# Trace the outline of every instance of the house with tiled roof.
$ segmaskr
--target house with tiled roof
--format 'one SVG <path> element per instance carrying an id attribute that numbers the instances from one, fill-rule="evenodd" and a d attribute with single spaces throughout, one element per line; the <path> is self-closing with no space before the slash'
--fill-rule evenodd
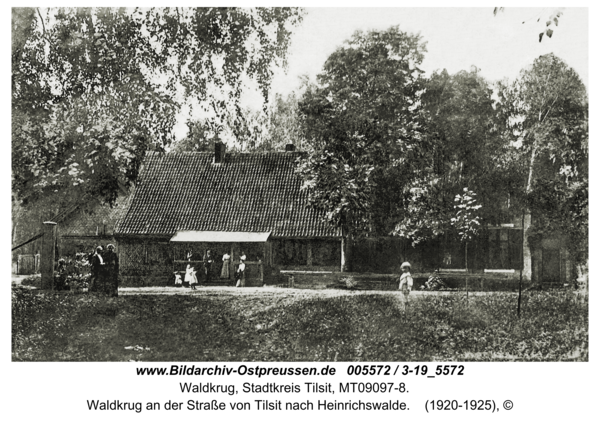
<path id="1" fill-rule="evenodd" d="M 303 157 L 303 153 L 292 151 L 256 153 L 225 153 L 225 144 L 215 143 L 215 152 L 164 153 L 150 152 L 145 157 L 136 186 L 127 206 L 115 228 L 122 277 L 125 282 L 135 281 L 153 284 L 170 284 L 174 272 L 184 270 L 190 262 L 200 274 L 212 282 L 230 283 L 241 255 L 246 254 L 246 268 L 249 284 L 257 284 L 275 270 L 325 270 L 340 271 L 342 232 L 326 222 L 316 210 L 308 206 L 307 195 L 301 189 L 301 181 L 295 172 L 297 161 Z M 203 259 L 209 249 L 214 261 L 210 268 L 210 274 L 204 273 Z M 230 265 L 225 271 L 223 265 Z"/>

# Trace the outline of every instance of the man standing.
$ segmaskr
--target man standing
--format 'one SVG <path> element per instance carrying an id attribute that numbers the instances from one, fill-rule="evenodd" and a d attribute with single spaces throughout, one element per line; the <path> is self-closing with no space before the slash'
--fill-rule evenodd
<path id="1" fill-rule="evenodd" d="M 236 286 L 245 287 L 245 280 L 246 282 L 245 275 L 245 269 L 246 265 L 245 264 L 245 260 L 244 260 L 240 258 L 240 262 L 236 273 L 236 278 L 238 281 L 236 285 Z"/>
<path id="2" fill-rule="evenodd" d="M 114 296 L 118 296 L 118 284 L 119 264 L 118 257 L 114 250 L 115 246 L 112 244 L 107 245 L 107 251 L 104 255 L 104 263 L 106 267 L 106 277 L 107 291 L 110 291 L 110 295 Z"/>
<path id="3" fill-rule="evenodd" d="M 103 272 L 104 262 L 101 254 L 103 250 L 101 246 L 97 246 L 96 250 L 91 259 L 91 280 L 90 291 L 104 290 L 104 285 Z"/>
<path id="4" fill-rule="evenodd" d="M 206 254 L 204 257 L 204 263 L 206 279 L 206 283 L 210 281 L 211 277 L 212 266 L 214 261 L 213 257 L 211 253 L 211 250 L 207 250 Z"/>

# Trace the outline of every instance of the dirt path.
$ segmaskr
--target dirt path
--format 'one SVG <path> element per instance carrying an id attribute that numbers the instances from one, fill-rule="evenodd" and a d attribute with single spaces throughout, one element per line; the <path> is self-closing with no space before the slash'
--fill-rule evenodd
<path id="1" fill-rule="evenodd" d="M 363 290 L 357 291 L 333 289 L 312 289 L 290 288 L 268 287 L 249 287 L 241 288 L 218 286 L 199 286 L 196 290 L 192 290 L 182 287 L 129 287 L 119 288 L 119 296 L 134 295 L 189 295 L 202 297 L 205 296 L 244 296 L 259 295 L 263 296 L 290 295 L 317 297 L 326 297 L 352 295 L 362 294 L 369 295 L 390 295 L 396 297 L 401 305 L 402 296 L 400 291 L 394 290 L 379 291 L 375 290 Z M 417 290 L 410 293 L 410 300 L 417 299 L 425 296 L 448 295 L 456 295 L 465 294 L 465 291 L 419 291 Z M 469 292 L 469 296 L 493 294 L 495 292 Z"/>

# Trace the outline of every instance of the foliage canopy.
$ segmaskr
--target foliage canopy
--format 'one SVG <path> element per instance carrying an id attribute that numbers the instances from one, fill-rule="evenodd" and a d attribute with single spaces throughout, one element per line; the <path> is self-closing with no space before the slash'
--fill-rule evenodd
<path id="1" fill-rule="evenodd" d="M 245 80 L 255 81 L 266 99 L 275 64 L 284 65 L 292 28 L 302 20 L 302 10 L 297 8 L 263 8 L 247 9 L 229 8 L 93 9 L 89 8 L 53 9 L 13 8 L 12 20 L 13 190 L 20 199 L 27 199 L 44 192 L 75 186 L 113 202 L 118 191 L 135 180 L 142 157 L 147 150 L 162 150 L 172 142 L 176 115 L 184 106 L 197 105 L 213 112 L 220 119 L 241 114 L 239 103 Z"/>

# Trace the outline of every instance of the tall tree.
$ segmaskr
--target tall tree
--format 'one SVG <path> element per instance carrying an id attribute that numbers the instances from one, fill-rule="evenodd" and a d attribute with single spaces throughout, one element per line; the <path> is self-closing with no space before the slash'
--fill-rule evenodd
<path id="1" fill-rule="evenodd" d="M 345 44 L 329 56 L 318 79 L 318 86 L 307 89 L 299 105 L 307 141 L 308 157 L 300 162 L 299 173 L 303 179 L 303 189 L 307 192 L 311 205 L 324 211 L 328 220 L 341 229 L 348 245 L 354 235 L 386 233 L 391 229 L 391 223 L 397 212 L 402 184 L 422 170 L 420 165 L 426 146 L 421 135 L 420 93 L 423 87 L 420 66 L 426 50 L 420 36 L 403 32 L 397 26 L 384 31 L 357 32 Z"/>
<path id="2" fill-rule="evenodd" d="M 533 241 L 542 234 L 559 233 L 572 256 L 581 266 L 587 261 L 588 251 L 588 101 L 586 89 L 576 72 L 562 60 L 552 54 L 538 57 L 531 66 L 523 70 L 513 83 L 500 85 L 499 94 L 502 107 L 507 116 L 509 135 L 513 137 L 513 146 L 523 169 L 521 188 L 526 196 L 528 209 L 532 214 L 532 227 L 528 233 Z"/>
<path id="3" fill-rule="evenodd" d="M 143 154 L 150 149 L 162 150 L 172 142 L 176 114 L 185 106 L 199 106 L 215 113 L 217 121 L 241 113 L 239 105 L 244 80 L 254 80 L 266 99 L 274 65 L 284 65 L 292 27 L 301 21 L 302 11 L 296 8 L 270 8 L 248 9 L 227 8 L 107 9 L 16 9 L 13 13 L 12 83 L 13 97 L 13 188 L 21 200 L 51 190 L 74 186 L 113 202 L 120 187 L 125 187 L 135 179 Z"/>
<path id="4" fill-rule="evenodd" d="M 503 208 L 498 205 L 514 195 L 515 174 L 506 155 L 507 140 L 501 136 L 502 119 L 495 107 L 492 86 L 479 75 L 476 66 L 469 71 L 462 71 L 450 76 L 446 71 L 434 72 L 426 82 L 422 100 L 426 116 L 426 135 L 432 147 L 422 163 L 428 170 L 413 179 L 407 190 L 405 211 L 392 233 L 411 240 L 414 244 L 443 235 L 463 239 L 466 231 L 475 234 L 471 228 L 465 231 L 464 226 L 504 222 L 511 217 L 515 207 Z M 470 224 L 465 220 L 467 203 L 473 212 Z"/>

